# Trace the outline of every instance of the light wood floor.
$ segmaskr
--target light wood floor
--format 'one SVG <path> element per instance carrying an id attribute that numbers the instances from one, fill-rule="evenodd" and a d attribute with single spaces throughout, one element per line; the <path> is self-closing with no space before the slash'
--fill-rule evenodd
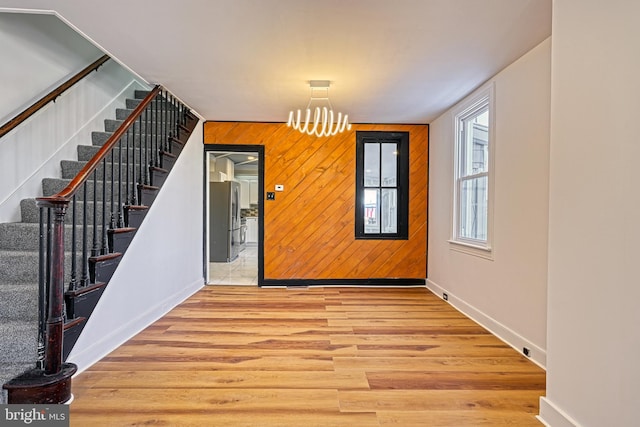
<path id="1" fill-rule="evenodd" d="M 342 288 L 274 289 L 208 286 L 74 380 L 71 426 L 136 425 L 183 426 L 456 426 L 542 426 L 536 419 L 539 397 L 545 393 L 545 372 L 424 288 Z"/>

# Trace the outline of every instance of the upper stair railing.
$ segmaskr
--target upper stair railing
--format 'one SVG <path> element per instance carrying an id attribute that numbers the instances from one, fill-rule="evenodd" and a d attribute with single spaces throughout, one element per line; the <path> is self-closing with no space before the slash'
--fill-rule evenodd
<path id="1" fill-rule="evenodd" d="M 117 237 L 123 233 L 134 233 L 141 220 L 139 214 L 148 208 L 186 141 L 181 140 L 181 133 L 189 134 L 197 121 L 188 108 L 160 86 L 155 86 L 115 131 L 65 188 L 53 195 L 37 198 L 40 214 L 39 309 L 38 367 L 24 375 L 28 381 L 38 383 L 38 388 L 55 397 L 45 403 L 62 403 L 70 397 L 70 379 L 76 370 L 75 365 L 63 362 L 70 349 L 67 345 L 67 333 L 74 325 L 83 324 L 93 308 L 82 307 L 82 300 L 98 298 L 113 273 L 126 246 L 122 246 Z M 32 398 L 32 393 L 18 377 L 8 389 L 10 402 L 43 402 Z"/>
<path id="2" fill-rule="evenodd" d="M 63 93 L 85 77 L 92 72 L 96 70 L 108 60 L 111 58 L 107 55 L 104 55 L 98 59 L 39 100 L 9 121 L 0 127 L 0 138 L 1 138 L 49 103 L 53 101 Z"/>

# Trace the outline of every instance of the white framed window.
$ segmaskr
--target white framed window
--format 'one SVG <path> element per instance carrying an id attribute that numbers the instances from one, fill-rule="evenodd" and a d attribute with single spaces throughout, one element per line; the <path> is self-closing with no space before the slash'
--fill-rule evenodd
<path id="1" fill-rule="evenodd" d="M 462 104 L 454 118 L 455 138 L 454 169 L 455 173 L 453 189 L 453 230 L 451 243 L 455 244 L 454 249 L 486 257 L 491 257 L 491 243 L 493 187 L 492 183 L 494 126 L 493 85 L 490 85 Z"/>

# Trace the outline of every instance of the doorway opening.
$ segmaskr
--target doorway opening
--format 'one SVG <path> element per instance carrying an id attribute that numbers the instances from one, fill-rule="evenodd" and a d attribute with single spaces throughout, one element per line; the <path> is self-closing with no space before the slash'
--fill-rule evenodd
<path id="1" fill-rule="evenodd" d="M 208 285 L 234 285 L 261 286 L 264 278 L 263 265 L 263 214 L 264 146 L 254 145 L 234 145 L 206 144 L 205 149 L 205 225 L 207 231 L 205 241 L 205 275 Z"/>

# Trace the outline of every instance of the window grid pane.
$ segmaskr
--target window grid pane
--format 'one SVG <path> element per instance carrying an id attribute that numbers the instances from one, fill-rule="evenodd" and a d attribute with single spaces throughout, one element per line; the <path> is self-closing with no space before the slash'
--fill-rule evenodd
<path id="1" fill-rule="evenodd" d="M 488 146 L 489 136 L 488 127 L 489 115 L 488 106 L 480 111 L 473 115 L 462 120 L 463 131 L 463 140 L 460 145 L 461 149 L 460 154 L 460 176 L 466 176 L 488 171 Z"/>
<path id="2" fill-rule="evenodd" d="M 364 146 L 364 187 L 380 187 L 380 144 L 376 143 L 366 143 Z"/>
<path id="3" fill-rule="evenodd" d="M 381 143 L 381 164 L 382 180 L 381 187 L 397 187 L 397 143 Z"/>
<path id="4" fill-rule="evenodd" d="M 398 205 L 397 200 L 397 189 L 382 189 L 381 196 L 381 211 L 382 229 L 382 233 L 397 233 L 397 217 L 398 213 L 397 209 Z"/>
<path id="5" fill-rule="evenodd" d="M 476 177 L 462 178 L 460 188 L 460 208 L 459 231 L 459 237 L 467 239 L 486 241 L 487 237 L 488 192 L 487 187 L 488 180 L 486 175 Z"/>
<path id="6" fill-rule="evenodd" d="M 380 208 L 379 199 L 380 189 L 364 189 L 364 230 L 365 234 L 380 234 L 380 224 L 379 220 L 380 216 Z"/>

